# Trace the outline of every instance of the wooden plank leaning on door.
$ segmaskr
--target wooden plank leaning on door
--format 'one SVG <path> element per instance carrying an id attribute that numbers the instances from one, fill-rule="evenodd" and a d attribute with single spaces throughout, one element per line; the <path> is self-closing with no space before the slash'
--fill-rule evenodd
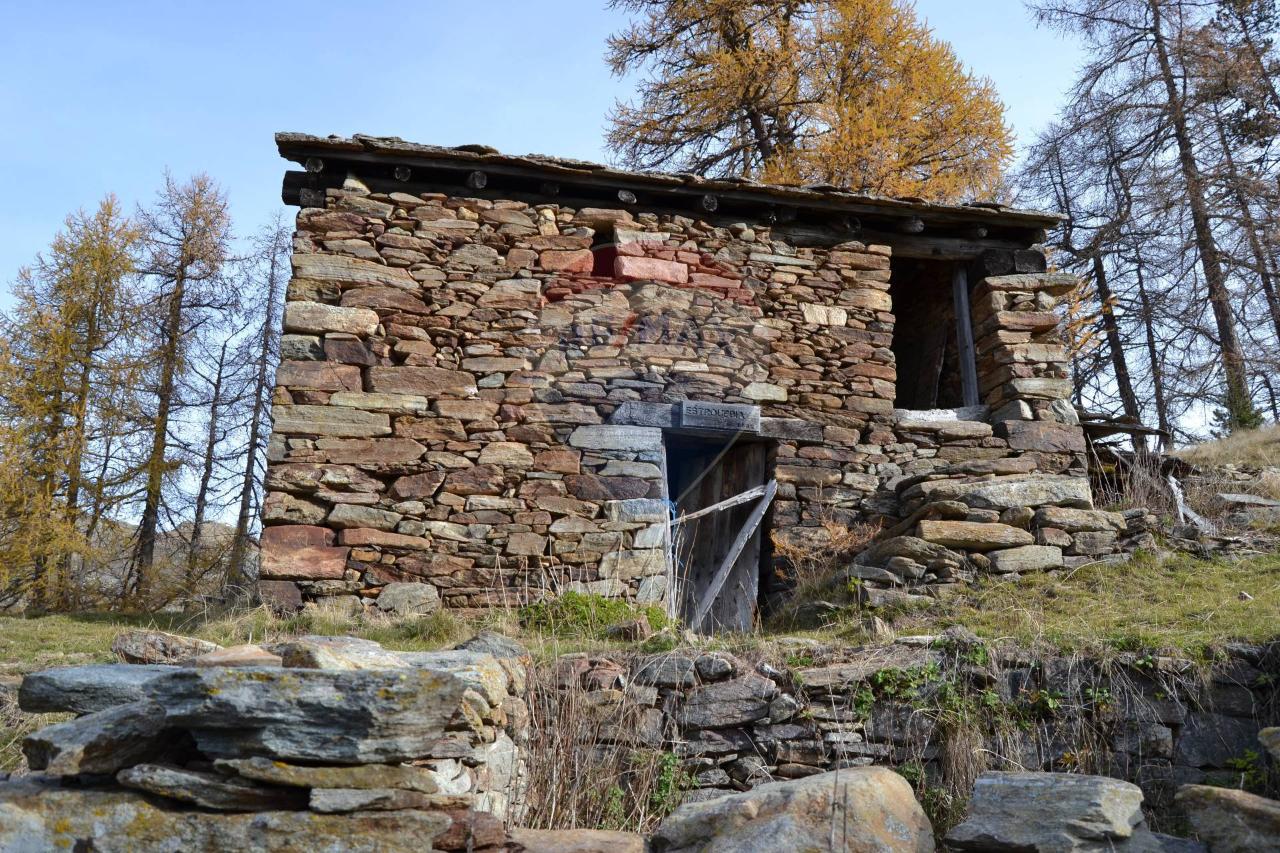
<path id="1" fill-rule="evenodd" d="M 755 532 L 776 495 L 777 489 L 776 480 L 771 480 L 763 487 L 764 493 L 738 533 L 733 543 L 713 578 L 695 614 L 691 630 L 698 631 L 723 587 L 744 547 Z M 722 504 L 736 505 L 745 501 L 736 499 L 756 491 L 762 487 L 758 487 L 700 512 L 706 512 L 718 508 L 723 508 Z"/>

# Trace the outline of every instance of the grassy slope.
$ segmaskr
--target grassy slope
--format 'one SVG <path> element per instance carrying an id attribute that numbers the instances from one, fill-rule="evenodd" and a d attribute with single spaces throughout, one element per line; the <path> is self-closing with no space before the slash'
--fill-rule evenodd
<path id="1" fill-rule="evenodd" d="M 1207 466 L 1230 464 L 1258 467 L 1280 466 L 1280 426 L 1270 426 L 1238 433 L 1215 441 L 1207 442 L 1177 451 L 1177 456 L 1196 465 Z"/>
<path id="2" fill-rule="evenodd" d="M 936 633 L 958 623 L 991 641 L 1006 641 L 1037 649 L 1103 654 L 1116 651 L 1160 651 L 1203 659 L 1213 648 L 1230 641 L 1263 642 L 1280 638 L 1280 553 L 1233 562 L 1196 560 L 1178 555 L 1162 562 L 1145 556 L 1123 565 L 1096 564 L 1056 578 L 1038 574 L 1019 581 L 979 585 L 925 609 L 882 613 L 898 635 Z M 310 616 L 276 619 L 264 610 L 212 620 L 176 616 L 58 615 L 35 618 L 0 617 L 0 677 L 10 688 L 0 691 L 0 769 L 12 769 L 21 765 L 20 741 L 27 732 L 53 721 L 57 716 L 35 717 L 18 712 L 12 695 L 19 675 L 47 667 L 113 660 L 109 645 L 120 630 L 143 626 L 193 635 L 224 644 L 276 640 L 304 633 L 357 635 L 376 640 L 394 649 L 427 650 L 450 646 L 486 626 L 522 639 L 538 659 L 548 660 L 566 652 L 623 645 L 605 639 L 606 622 L 630 615 L 602 603 L 598 613 L 579 600 L 575 606 L 540 611 L 534 627 L 521 629 L 512 613 L 498 613 L 480 623 L 442 614 L 406 621 Z M 830 626 L 808 635 L 827 642 L 848 644 L 862 641 L 858 611 L 848 610 Z M 711 645 L 736 651 L 782 651 L 781 633 L 713 640 Z"/>
<path id="3" fill-rule="evenodd" d="M 1007 640 L 1033 648 L 1104 653 L 1110 650 L 1158 651 L 1200 658 L 1229 641 L 1260 643 L 1280 638 L 1280 554 L 1270 554 L 1238 561 L 1203 561 L 1180 555 L 1161 561 L 1143 555 L 1125 564 L 1091 564 L 1061 577 L 1034 575 L 1015 583 L 996 583 L 979 586 L 924 611 L 902 613 L 892 624 L 899 633 L 933 632 L 958 623 L 989 640 Z"/>

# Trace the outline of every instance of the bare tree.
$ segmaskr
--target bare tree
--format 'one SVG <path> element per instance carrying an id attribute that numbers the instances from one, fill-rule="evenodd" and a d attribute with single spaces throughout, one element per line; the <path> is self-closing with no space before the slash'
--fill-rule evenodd
<path id="1" fill-rule="evenodd" d="M 142 603 L 147 601 L 154 590 L 154 567 L 158 525 L 166 480 L 175 470 L 168 453 L 171 446 L 171 420 L 184 403 L 179 396 L 180 382 L 188 367 L 187 355 L 192 336 L 200 334 L 210 312 L 220 310 L 225 300 L 223 268 L 229 254 L 230 224 L 225 195 L 209 177 L 199 174 L 182 185 L 166 174 L 164 188 L 154 206 L 140 214 L 147 241 L 146 275 L 153 284 L 158 327 L 151 353 L 155 363 L 154 400 L 146 465 L 146 482 L 127 592 Z"/>

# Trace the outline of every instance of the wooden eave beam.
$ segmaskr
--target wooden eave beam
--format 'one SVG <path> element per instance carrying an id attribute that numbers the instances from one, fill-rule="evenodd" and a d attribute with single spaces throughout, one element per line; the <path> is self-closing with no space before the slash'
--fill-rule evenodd
<path id="1" fill-rule="evenodd" d="M 761 188 L 736 190 L 690 184 L 666 184 L 613 173 L 600 177 L 588 171 L 551 166 L 536 168 L 498 163 L 480 163 L 425 157 L 390 160 L 386 155 L 346 150 L 339 152 L 317 148 L 314 152 L 289 150 L 288 157 L 305 162 L 311 156 L 324 161 L 321 173 L 290 171 L 286 173 L 281 197 L 287 205 L 305 205 L 304 192 L 340 187 L 348 172 L 357 175 L 376 191 L 409 193 L 459 191 L 469 196 L 539 202 L 548 200 L 548 185 L 554 185 L 556 202 L 579 206 L 620 207 L 656 212 L 663 211 L 728 222 L 742 219 L 777 223 L 775 228 L 826 232 L 826 243 L 855 239 L 893 246 L 897 257 L 968 260 L 989 249 L 1021 249 L 1037 243 L 1042 236 L 1037 219 L 1024 216 L 1011 217 L 975 209 L 971 215 L 910 204 L 858 202 L 838 199 L 795 199 Z M 922 234 L 902 234 L 902 224 L 918 217 L 926 226 Z M 991 235 L 980 239 L 964 237 L 978 223 Z M 487 176 L 484 188 L 472 187 L 476 171 Z M 630 205 L 618 201 L 619 192 L 634 194 L 636 201 Z M 408 166 L 409 180 L 396 179 L 396 168 Z M 714 213 L 708 211 L 708 196 L 714 197 Z"/>

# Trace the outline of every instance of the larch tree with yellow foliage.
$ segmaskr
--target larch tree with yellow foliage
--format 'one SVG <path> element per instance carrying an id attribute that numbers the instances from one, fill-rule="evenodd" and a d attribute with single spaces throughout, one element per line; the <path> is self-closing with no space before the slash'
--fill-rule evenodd
<path id="1" fill-rule="evenodd" d="M 643 73 L 635 102 L 616 106 L 607 142 L 623 163 L 631 168 L 681 170 L 716 176 L 743 176 L 771 182 L 832 184 L 870 193 L 951 201 L 993 195 L 1012 154 L 1012 138 L 1001 103 L 990 82 L 968 72 L 947 43 L 936 38 L 905 0 L 614 0 L 611 5 L 635 16 L 632 25 L 609 40 L 608 60 L 616 75 Z"/>
<path id="2" fill-rule="evenodd" d="M 31 267 L 22 270 L 13 289 L 15 306 L 0 324 L 0 568 L 0 604 L 25 596 L 46 608 L 65 608 L 73 603 L 69 580 L 73 560 L 83 560 L 92 547 L 93 525 L 120 498 L 111 491 L 131 478 L 132 470 L 119 477 L 113 460 L 100 458 L 96 448 L 104 428 L 113 432 L 137 375 L 137 364 L 123 353 L 137 307 L 131 298 L 136 254 L 141 236 L 136 226 L 121 213 L 115 197 L 107 197 L 93 214 L 77 213 L 67 218 L 65 228 Z"/>

